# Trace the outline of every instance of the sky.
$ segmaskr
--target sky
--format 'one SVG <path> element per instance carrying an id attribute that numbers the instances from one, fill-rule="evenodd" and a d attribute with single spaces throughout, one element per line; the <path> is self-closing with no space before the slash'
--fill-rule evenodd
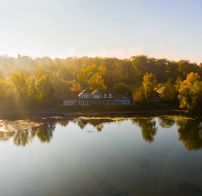
<path id="1" fill-rule="evenodd" d="M 202 0 L 0 0 L 0 55 L 17 56 L 18 54 L 36 57 L 49 56 L 53 58 L 58 57 L 62 58 L 72 56 L 99 56 L 125 58 L 136 55 L 143 54 L 153 57 L 160 58 L 167 58 L 172 60 L 185 59 L 196 62 L 202 62 Z"/>

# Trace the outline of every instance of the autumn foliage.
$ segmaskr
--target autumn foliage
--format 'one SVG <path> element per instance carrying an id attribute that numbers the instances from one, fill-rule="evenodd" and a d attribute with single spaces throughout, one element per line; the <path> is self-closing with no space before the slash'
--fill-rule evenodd
<path id="1" fill-rule="evenodd" d="M 23 106 L 28 108 L 39 107 L 52 107 L 57 105 L 58 97 L 66 96 L 79 93 L 82 89 L 109 91 L 116 94 L 130 94 L 134 104 L 144 103 L 151 104 L 155 102 L 161 102 L 166 104 L 173 103 L 180 107 L 189 111 L 195 111 L 200 112 L 201 105 L 202 85 L 201 79 L 202 75 L 202 66 L 198 64 L 183 60 L 179 61 L 170 61 L 166 59 L 156 59 L 141 55 L 142 56 L 134 56 L 128 59 L 104 58 L 92 58 L 84 57 L 80 58 L 52 59 L 47 57 L 34 59 L 26 56 L 18 56 L 18 58 L 0 57 L 0 68 L 1 72 L 0 77 L 0 108 L 10 108 Z"/>

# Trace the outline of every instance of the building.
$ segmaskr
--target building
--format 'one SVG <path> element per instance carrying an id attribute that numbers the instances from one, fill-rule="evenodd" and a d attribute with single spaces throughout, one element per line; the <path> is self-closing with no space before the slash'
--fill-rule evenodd
<path id="1" fill-rule="evenodd" d="M 82 105 L 80 106 L 85 105 L 90 105 L 91 103 L 91 93 L 87 90 L 86 89 L 82 91 L 78 96 L 78 105 Z"/>
<path id="2" fill-rule="evenodd" d="M 131 100 L 129 95 L 126 94 L 122 95 L 112 95 L 112 93 L 110 92 L 103 92 L 98 90 L 98 89 L 91 92 L 86 89 L 85 89 L 78 95 L 69 95 L 65 97 L 60 98 L 58 102 L 58 105 L 67 106 L 73 106 L 77 105 L 81 106 L 96 105 L 129 105 L 131 104 Z"/>
<path id="3" fill-rule="evenodd" d="M 78 105 L 78 96 L 74 94 L 69 94 L 69 95 L 61 97 L 58 99 L 58 105 L 63 106 L 73 106 Z"/>
<path id="4" fill-rule="evenodd" d="M 130 105 L 131 103 L 130 99 L 128 95 L 115 95 L 113 99 L 114 101 L 114 105 Z"/>

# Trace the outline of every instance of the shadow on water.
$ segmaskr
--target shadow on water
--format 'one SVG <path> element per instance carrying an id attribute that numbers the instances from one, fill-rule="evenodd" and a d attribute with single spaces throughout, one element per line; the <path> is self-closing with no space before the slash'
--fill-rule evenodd
<path id="1" fill-rule="evenodd" d="M 99 132 L 103 131 L 104 126 L 108 124 L 117 123 L 121 121 L 129 120 L 131 124 L 140 128 L 142 136 L 145 142 L 152 143 L 155 139 L 159 127 L 166 129 L 172 128 L 175 124 L 177 128 L 179 141 L 183 143 L 187 150 L 197 150 L 202 148 L 202 122 L 199 120 L 190 119 L 186 118 L 175 118 L 167 116 L 161 116 L 157 118 L 147 117 L 141 117 L 125 119 L 125 118 L 116 119 L 110 118 L 82 118 L 68 119 L 64 118 L 54 119 L 48 119 L 50 118 L 25 122 L 27 121 L 1 121 L 0 126 L 0 141 L 6 141 L 12 138 L 13 142 L 16 146 L 25 146 L 30 143 L 31 143 L 34 138 L 38 138 L 41 143 L 49 143 L 53 137 L 53 135 L 56 125 L 57 124 L 64 127 L 68 127 L 69 121 L 79 126 L 81 130 L 86 128 L 88 125 L 92 126 Z"/>

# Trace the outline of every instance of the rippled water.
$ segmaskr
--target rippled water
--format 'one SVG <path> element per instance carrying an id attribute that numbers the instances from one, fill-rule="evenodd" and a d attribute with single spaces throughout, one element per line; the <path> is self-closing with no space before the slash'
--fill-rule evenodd
<path id="1" fill-rule="evenodd" d="M 158 196 L 202 195 L 202 121 L 180 117 L 163 116 L 159 117 L 109 118 L 101 118 L 51 119 L 25 120 L 0 120 L 0 195 L 5 196 L 58 196 L 62 195 L 67 196 L 125 196 L 160 195 Z"/>

